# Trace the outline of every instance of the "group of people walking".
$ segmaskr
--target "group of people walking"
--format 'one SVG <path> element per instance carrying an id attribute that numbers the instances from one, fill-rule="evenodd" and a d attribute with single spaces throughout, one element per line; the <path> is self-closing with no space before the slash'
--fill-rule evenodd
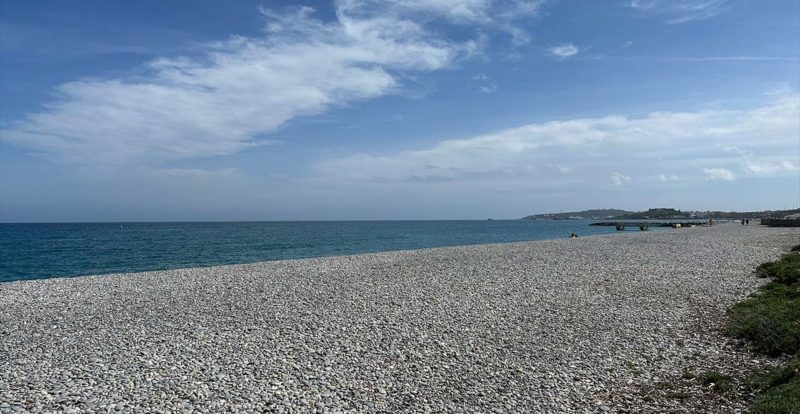
<path id="1" fill-rule="evenodd" d="M 748 219 L 741 219 L 741 225 L 749 225 L 750 220 Z"/>

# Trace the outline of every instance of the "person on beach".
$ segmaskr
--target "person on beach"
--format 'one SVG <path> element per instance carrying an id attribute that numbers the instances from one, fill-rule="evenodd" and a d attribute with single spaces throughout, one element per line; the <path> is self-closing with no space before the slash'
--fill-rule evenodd
<path id="1" fill-rule="evenodd" d="M 745 220 L 747 226 L 748 224 L 749 226 L 749 222 L 750 222 L 749 218 Z"/>
<path id="2" fill-rule="evenodd" d="M 741 219 L 741 225 L 745 225 L 745 219 Z"/>

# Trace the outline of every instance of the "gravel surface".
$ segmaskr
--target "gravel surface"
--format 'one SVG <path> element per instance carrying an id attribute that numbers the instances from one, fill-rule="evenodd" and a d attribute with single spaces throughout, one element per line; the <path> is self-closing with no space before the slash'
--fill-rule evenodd
<path id="1" fill-rule="evenodd" d="M 723 224 L 718 226 L 509 244 L 470 246 L 128 274 L 0 283 L 0 412 L 538 412 L 740 412 L 742 399 L 712 394 L 701 385 L 681 396 L 671 395 L 664 385 L 686 373 L 712 367 L 724 372 L 765 363 L 715 332 L 726 308 L 764 283 L 751 274 L 756 264 L 779 257 L 790 245 L 800 242 L 800 229 Z"/>

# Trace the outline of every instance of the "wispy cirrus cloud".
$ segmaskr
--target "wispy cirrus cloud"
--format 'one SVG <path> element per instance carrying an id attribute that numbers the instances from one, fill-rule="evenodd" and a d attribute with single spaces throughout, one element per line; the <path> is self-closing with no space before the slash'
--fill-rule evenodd
<path id="1" fill-rule="evenodd" d="M 665 19 L 665 23 L 670 24 L 679 24 L 712 18 L 724 12 L 729 6 L 730 0 L 631 0 L 630 7 L 647 16 L 657 16 Z"/>
<path id="2" fill-rule="evenodd" d="M 481 93 L 487 94 L 496 92 L 498 88 L 497 83 L 487 75 L 481 73 L 472 77 L 472 81 L 474 82 L 474 86 L 477 91 Z"/>
<path id="3" fill-rule="evenodd" d="M 253 38 L 234 36 L 226 40 L 198 46 L 196 55 L 155 59 L 129 76 L 105 79 L 84 79 L 62 84 L 55 89 L 55 98 L 40 111 L 8 125 L 0 133 L 0 138 L 29 148 L 46 156 L 72 162 L 103 164 L 119 164 L 226 155 L 269 142 L 263 138 L 293 118 L 321 113 L 329 108 L 393 93 L 403 88 L 402 75 L 437 71 L 481 52 L 483 37 L 490 31 L 514 33 L 517 19 L 536 13 L 541 1 L 436 0 L 404 0 L 393 2 L 370 0 L 340 0 L 335 3 L 336 20 L 324 21 L 316 18 L 314 8 L 302 7 L 282 12 L 261 10 L 266 20 L 263 36 Z M 438 24 L 475 25 L 474 36 L 451 39 L 427 26 L 434 21 Z"/>

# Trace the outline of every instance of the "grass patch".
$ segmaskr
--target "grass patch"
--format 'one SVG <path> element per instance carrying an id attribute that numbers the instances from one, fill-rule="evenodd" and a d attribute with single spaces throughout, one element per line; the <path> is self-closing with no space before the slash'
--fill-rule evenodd
<path id="1" fill-rule="evenodd" d="M 778 356 L 782 354 L 796 354 L 800 349 L 800 292 L 796 286 L 790 286 L 773 282 L 764 286 L 758 294 L 733 306 L 728 312 L 728 320 L 725 328 L 728 334 L 749 340 L 757 351 L 772 356 Z"/>
<path id="2" fill-rule="evenodd" d="M 763 392 L 790 383 L 800 380 L 800 357 L 794 359 L 784 366 L 772 369 L 765 373 L 757 375 L 750 380 L 750 387 L 753 392 Z"/>
<path id="3" fill-rule="evenodd" d="M 772 356 L 778 356 L 782 354 L 797 354 L 800 350 L 800 290 L 798 283 L 800 276 L 800 253 L 789 253 L 778 261 L 760 264 L 755 273 L 760 277 L 772 278 L 772 282 L 762 287 L 759 293 L 748 299 L 733 306 L 728 313 L 729 318 L 725 328 L 730 335 L 749 340 L 757 351 Z M 800 245 L 792 247 L 800 249 Z"/>
<path id="4" fill-rule="evenodd" d="M 797 414 L 800 410 L 800 379 L 795 377 L 793 380 L 770 389 L 757 396 L 750 408 L 752 413 L 757 414 Z"/>
<path id="5" fill-rule="evenodd" d="M 716 371 L 710 371 L 703 374 L 700 378 L 703 384 L 708 385 L 712 385 L 714 390 L 721 393 L 725 393 L 729 392 L 732 388 L 732 379 L 730 376 L 724 375 Z"/>
<path id="6" fill-rule="evenodd" d="M 800 280 L 800 253 L 793 252 L 784 256 L 783 258 L 775 262 L 764 263 L 758 266 L 755 273 L 760 277 L 773 279 L 775 282 L 790 285 L 796 283 Z"/>
<path id="7" fill-rule="evenodd" d="M 750 381 L 751 388 L 757 395 L 749 411 L 756 414 L 767 414 L 800 413 L 800 352 L 800 244 L 791 247 L 791 252 L 777 261 L 759 265 L 755 273 L 760 277 L 772 278 L 772 282 L 762 287 L 758 293 L 732 307 L 728 312 L 728 318 L 725 329 L 731 335 L 749 340 L 756 351 L 772 356 L 786 354 L 796 356 L 788 364 L 759 375 Z M 717 377 L 703 377 L 704 382 Z"/>

